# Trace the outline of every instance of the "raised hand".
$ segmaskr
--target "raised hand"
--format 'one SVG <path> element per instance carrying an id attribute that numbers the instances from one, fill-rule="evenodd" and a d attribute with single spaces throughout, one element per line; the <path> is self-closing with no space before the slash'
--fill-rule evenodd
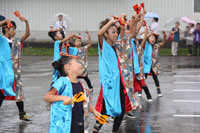
<path id="1" fill-rule="evenodd" d="M 20 16 L 19 18 L 22 22 L 26 22 L 28 20 L 24 17 Z"/>

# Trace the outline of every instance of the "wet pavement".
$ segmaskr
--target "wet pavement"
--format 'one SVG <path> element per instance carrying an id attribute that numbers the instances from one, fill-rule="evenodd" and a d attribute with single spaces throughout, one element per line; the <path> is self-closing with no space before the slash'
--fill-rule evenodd
<path id="1" fill-rule="evenodd" d="M 159 98 L 157 97 L 156 88 L 152 79 L 149 75 L 147 82 L 149 88 L 153 98 L 153 102 L 147 102 L 145 95 L 138 99 L 142 102 L 142 110 L 133 111 L 137 118 L 135 119 L 126 119 L 121 125 L 119 133 L 199 133 L 200 131 L 200 61 L 200 57 L 161 57 L 162 74 L 159 78 L 163 97 Z M 43 98 L 48 89 L 51 82 L 51 69 L 52 57 L 46 56 L 24 56 L 22 60 L 22 74 L 23 86 L 26 99 L 25 102 L 25 110 L 33 121 L 30 123 L 23 122 L 19 120 L 17 108 L 15 102 L 11 101 L 4 101 L 4 102 L 0 110 L 0 133 L 47 133 L 49 128 L 49 112 L 46 107 L 47 103 L 44 102 Z M 92 94 L 92 104 L 95 105 L 99 92 L 98 65 L 98 57 L 89 57 L 89 77 L 91 80 L 94 87 L 94 91 Z M 101 133 L 109 133 L 112 129 L 112 120 L 109 124 L 102 127 Z M 92 129 L 95 121 L 92 115 L 90 117 L 90 129 Z"/>

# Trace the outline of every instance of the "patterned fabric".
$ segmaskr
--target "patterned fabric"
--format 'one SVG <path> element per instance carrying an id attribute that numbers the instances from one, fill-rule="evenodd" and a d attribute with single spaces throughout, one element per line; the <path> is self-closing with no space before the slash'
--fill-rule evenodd
<path id="1" fill-rule="evenodd" d="M 160 43 L 156 43 L 158 44 L 155 44 L 153 48 L 152 61 L 152 69 L 156 75 L 160 75 L 161 74 L 160 67 L 159 52 L 160 54 Z"/>
<path id="2" fill-rule="evenodd" d="M 13 40 L 11 54 L 13 67 L 14 73 L 15 90 L 16 95 L 16 99 L 24 99 L 23 91 L 22 87 L 21 72 L 21 42 L 20 38 L 17 38 Z"/>
<path id="3" fill-rule="evenodd" d="M 78 52 L 78 56 L 80 57 L 80 63 L 81 63 L 84 70 L 83 71 L 82 75 L 83 77 L 87 76 L 88 72 L 87 68 L 88 66 L 88 45 L 85 46 L 80 48 Z"/>
<path id="4" fill-rule="evenodd" d="M 132 54 L 132 50 L 131 45 L 129 45 L 128 41 L 128 37 L 126 37 L 122 39 L 117 41 L 115 45 L 116 51 L 116 53 L 119 59 L 120 63 L 120 67 L 123 78 L 124 84 L 125 84 L 125 88 L 128 94 L 129 98 L 131 98 L 131 94 L 133 93 L 133 71 Z"/>
<path id="5" fill-rule="evenodd" d="M 116 51 L 116 52 L 120 62 L 120 69 L 123 77 L 124 85 L 125 83 L 125 88 L 129 98 L 131 104 L 132 110 L 136 109 L 139 104 L 137 99 L 134 95 L 134 90 L 133 92 L 134 84 L 134 72 L 133 53 L 133 48 L 129 40 L 128 36 L 124 36 L 124 38 L 120 40 L 119 39 L 115 45 Z"/>
<path id="6" fill-rule="evenodd" d="M 85 100 L 83 104 L 84 114 L 84 120 L 83 118 L 84 122 L 84 129 L 85 133 L 88 132 L 89 132 L 89 113 L 88 115 L 89 111 L 90 97 L 89 93 L 90 94 L 89 90 L 86 86 L 85 83 L 84 85 L 82 81 L 81 83 L 82 85 L 84 90 Z"/>
<path id="7" fill-rule="evenodd" d="M 139 80 L 145 79 L 142 77 L 145 77 L 143 66 L 143 52 L 141 46 L 139 44 L 138 40 L 135 41 L 136 50 L 139 62 L 140 69 L 140 73 L 136 75 L 136 78 Z"/>

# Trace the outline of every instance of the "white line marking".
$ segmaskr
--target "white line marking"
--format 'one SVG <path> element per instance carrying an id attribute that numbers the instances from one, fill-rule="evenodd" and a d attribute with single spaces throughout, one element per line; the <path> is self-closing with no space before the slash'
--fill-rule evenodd
<path id="1" fill-rule="evenodd" d="M 174 82 L 172 83 L 179 84 L 183 84 L 181 83 L 188 84 L 195 84 L 195 83 L 199 84 L 200 82 Z"/>
<path id="2" fill-rule="evenodd" d="M 185 78 L 189 77 L 187 78 L 196 77 L 200 77 L 200 75 L 175 75 L 172 77 L 179 77 L 177 78 L 181 77 L 179 78 L 184 77 L 184 78 L 187 77 Z"/>
<path id="3" fill-rule="evenodd" d="M 200 117 L 200 115 L 183 115 L 175 114 L 172 116 L 177 117 Z"/>
<path id="4" fill-rule="evenodd" d="M 188 102 L 193 103 L 191 102 L 195 103 L 199 103 L 200 101 L 200 100 L 173 100 L 173 102 Z"/>
<path id="5" fill-rule="evenodd" d="M 200 92 L 200 90 L 189 90 L 177 89 L 172 90 L 175 92 Z"/>

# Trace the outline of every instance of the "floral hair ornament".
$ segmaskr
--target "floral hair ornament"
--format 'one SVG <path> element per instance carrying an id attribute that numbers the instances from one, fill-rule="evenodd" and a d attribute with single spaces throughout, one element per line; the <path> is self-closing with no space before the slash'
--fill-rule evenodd
<path id="1" fill-rule="evenodd" d="M 80 33 L 78 34 L 80 35 L 73 35 L 74 38 L 82 39 L 82 37 Z"/>
<path id="2" fill-rule="evenodd" d="M 13 24 L 9 21 L 7 24 L 8 29 L 12 28 L 13 26 Z"/>

